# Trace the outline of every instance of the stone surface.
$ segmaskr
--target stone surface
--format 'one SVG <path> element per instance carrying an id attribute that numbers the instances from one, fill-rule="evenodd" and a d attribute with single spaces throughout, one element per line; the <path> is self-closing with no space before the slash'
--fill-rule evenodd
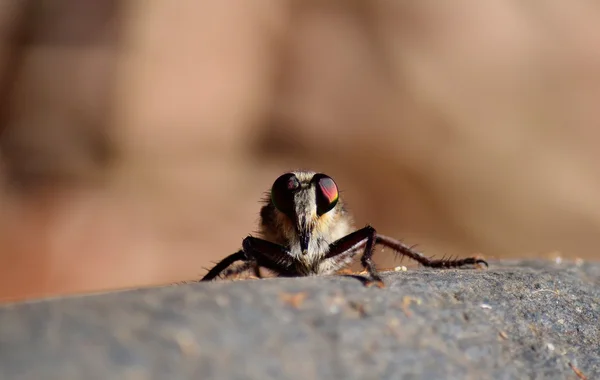
<path id="1" fill-rule="evenodd" d="M 101 294 L 50 299 L 5 305 L 0 308 L 0 379 L 19 379 L 317 379 L 577 379 L 576 368 L 590 379 L 600 378 L 600 263 L 492 262 L 489 270 L 436 270 L 420 269 L 385 274 L 386 289 L 366 288 L 349 276 L 197 283 L 131 290 Z"/>

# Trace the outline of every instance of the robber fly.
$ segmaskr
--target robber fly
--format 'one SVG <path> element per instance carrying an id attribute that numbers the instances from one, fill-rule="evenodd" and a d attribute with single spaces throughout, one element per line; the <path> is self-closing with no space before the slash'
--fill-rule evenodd
<path id="1" fill-rule="evenodd" d="M 477 257 L 432 260 L 397 240 L 380 234 L 370 224 L 356 231 L 353 227 L 352 219 L 339 195 L 338 187 L 332 178 L 324 174 L 310 171 L 293 171 L 282 175 L 276 179 L 266 197 L 260 212 L 259 237 L 249 236 L 242 241 L 242 249 L 218 262 L 204 277 L 201 281 L 208 281 L 221 276 L 229 276 L 252 270 L 260 278 L 260 268 L 265 268 L 280 277 L 292 277 L 333 274 L 350 264 L 358 253 L 362 252 L 361 263 L 369 275 L 364 281 L 366 285 L 376 284 L 381 287 L 383 283 L 372 259 L 375 245 L 379 244 L 391 249 L 399 255 L 406 256 L 427 267 L 438 268 L 448 268 L 483 264 L 487 267 L 487 261 Z M 241 265 L 233 266 L 238 261 Z"/>

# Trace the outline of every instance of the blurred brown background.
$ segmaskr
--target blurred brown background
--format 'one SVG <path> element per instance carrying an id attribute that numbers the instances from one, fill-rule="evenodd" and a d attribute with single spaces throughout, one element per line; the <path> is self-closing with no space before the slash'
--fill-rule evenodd
<path id="1" fill-rule="evenodd" d="M 165 283 L 201 277 L 209 263 L 238 249 L 244 236 L 255 230 L 261 198 L 277 176 L 288 169 L 307 168 L 331 174 L 341 187 L 359 226 L 371 222 L 379 231 L 418 244 L 426 254 L 484 255 L 488 258 L 551 257 L 598 259 L 600 236 L 600 106 L 600 6 L 599 2 L 435 1 L 248 1 L 18 0 L 0 4 L 0 298 L 7 299 Z M 387 267 L 393 262 L 380 253 L 377 261 Z"/>

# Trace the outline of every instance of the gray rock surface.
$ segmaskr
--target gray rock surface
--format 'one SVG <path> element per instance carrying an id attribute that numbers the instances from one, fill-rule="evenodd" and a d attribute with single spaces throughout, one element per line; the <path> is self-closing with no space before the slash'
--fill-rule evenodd
<path id="1" fill-rule="evenodd" d="M 525 262 L 491 262 L 489 270 L 440 270 L 418 269 L 384 275 L 387 288 L 365 288 L 355 279 L 345 276 L 194 283 L 12 304 L 0 307 L 0 379 L 396 379 L 577 379 L 576 369 L 591 379 L 600 379 L 600 263 L 582 264 L 529 261 Z"/>

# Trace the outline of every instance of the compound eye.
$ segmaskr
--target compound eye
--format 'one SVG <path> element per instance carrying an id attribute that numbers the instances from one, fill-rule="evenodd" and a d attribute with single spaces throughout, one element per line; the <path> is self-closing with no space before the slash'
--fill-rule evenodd
<path id="1" fill-rule="evenodd" d="M 286 173 L 277 178 L 272 187 L 271 194 L 271 199 L 274 205 L 278 210 L 287 215 L 293 214 L 294 210 L 294 192 L 301 186 L 296 176 L 292 173 Z"/>
<path id="2" fill-rule="evenodd" d="M 339 197 L 338 188 L 336 184 L 332 178 L 326 175 L 322 174 L 317 174 L 313 179 L 316 183 L 317 214 L 320 216 L 326 213 L 335 207 L 338 201 Z"/>

